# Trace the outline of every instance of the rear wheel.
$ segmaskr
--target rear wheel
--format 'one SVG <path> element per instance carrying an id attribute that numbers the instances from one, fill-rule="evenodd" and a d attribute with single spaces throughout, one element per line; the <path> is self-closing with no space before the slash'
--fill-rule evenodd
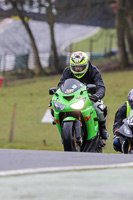
<path id="1" fill-rule="evenodd" d="M 98 136 L 97 135 L 94 139 L 90 140 L 84 141 L 82 148 L 81 146 L 81 151 L 84 152 L 93 152 L 102 153 L 102 150 L 105 145 L 105 142 Z"/>
<path id="2" fill-rule="evenodd" d="M 62 130 L 62 137 L 63 141 L 64 151 L 76 151 L 75 135 L 74 123 L 72 122 L 64 122 Z"/>

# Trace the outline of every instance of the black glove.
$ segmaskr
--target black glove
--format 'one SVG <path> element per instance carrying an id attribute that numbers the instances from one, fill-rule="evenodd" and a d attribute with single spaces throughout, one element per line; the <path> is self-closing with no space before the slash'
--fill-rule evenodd
<path id="1" fill-rule="evenodd" d="M 91 94 L 93 95 L 88 95 L 91 101 L 96 102 L 100 99 L 98 95 L 96 94 Z"/>

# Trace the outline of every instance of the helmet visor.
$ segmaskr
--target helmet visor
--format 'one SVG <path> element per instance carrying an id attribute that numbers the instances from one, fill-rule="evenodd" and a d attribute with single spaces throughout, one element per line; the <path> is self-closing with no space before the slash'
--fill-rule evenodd
<path id="1" fill-rule="evenodd" d="M 86 69 L 87 65 L 74 65 L 76 66 L 71 66 L 72 70 L 77 73 L 78 72 L 82 72 Z"/>

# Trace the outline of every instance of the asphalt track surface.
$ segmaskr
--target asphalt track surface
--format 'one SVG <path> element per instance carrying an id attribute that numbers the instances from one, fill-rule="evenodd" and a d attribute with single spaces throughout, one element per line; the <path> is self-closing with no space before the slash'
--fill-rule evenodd
<path id="1" fill-rule="evenodd" d="M 51 151 L 46 151 L 26 150 L 22 150 L 4 149 L 0 149 L 0 173 L 3 171 L 31 169 L 45 168 L 49 169 L 49 168 L 70 167 L 80 167 L 89 166 L 89 168 L 95 166 L 97 167 L 107 165 L 112 165 L 128 163 L 132 163 L 133 161 L 133 155 L 129 154 L 128 155 L 120 154 L 106 154 L 92 153 L 72 152 Z"/>
<path id="2" fill-rule="evenodd" d="M 23 54 L 28 52 L 32 52 L 32 49 L 29 38 L 27 34 L 25 29 L 20 21 L 12 20 L 12 22 L 9 18 L 10 22 L 11 23 L 7 25 L 9 26 L 0 27 L 0 47 L 1 45 L 0 51 L 0 55 L 3 55 L 4 53 L 9 54 Z M 67 48 L 70 44 L 88 37 L 93 34 L 99 30 L 99 27 L 83 25 L 56 23 L 55 23 L 54 27 L 56 44 L 57 50 L 59 54 Z M 36 42 L 39 53 L 48 53 L 48 55 L 51 51 L 51 42 L 49 25 L 45 22 L 37 21 L 35 21 L 34 20 L 29 22 L 29 25 L 33 34 L 34 38 Z"/>
<path id="3" fill-rule="evenodd" d="M 83 199 L 102 200 L 106 199 L 111 200 L 125 200 L 133 199 L 133 191 L 132 187 L 133 179 L 133 155 L 113 154 L 100 154 L 90 153 L 68 152 L 43 151 L 21 150 L 16 150 L 0 149 L 0 200 L 22 200 L 20 199 L 28 200 L 32 199 L 39 200 L 56 200 L 54 199 L 63 200 Z"/>

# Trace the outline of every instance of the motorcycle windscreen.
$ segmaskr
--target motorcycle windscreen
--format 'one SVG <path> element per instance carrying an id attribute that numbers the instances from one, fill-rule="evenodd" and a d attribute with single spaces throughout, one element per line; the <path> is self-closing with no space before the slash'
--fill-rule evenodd
<path id="1" fill-rule="evenodd" d="M 80 89 L 80 88 L 84 86 L 85 85 L 76 79 L 70 78 L 72 79 L 68 79 L 62 84 L 61 89 L 61 90 L 63 93 L 68 95 L 73 93 Z"/>
<path id="2" fill-rule="evenodd" d="M 127 124 L 123 124 L 120 128 L 119 130 L 119 134 L 130 138 L 133 138 L 133 135 L 131 130 Z"/>

